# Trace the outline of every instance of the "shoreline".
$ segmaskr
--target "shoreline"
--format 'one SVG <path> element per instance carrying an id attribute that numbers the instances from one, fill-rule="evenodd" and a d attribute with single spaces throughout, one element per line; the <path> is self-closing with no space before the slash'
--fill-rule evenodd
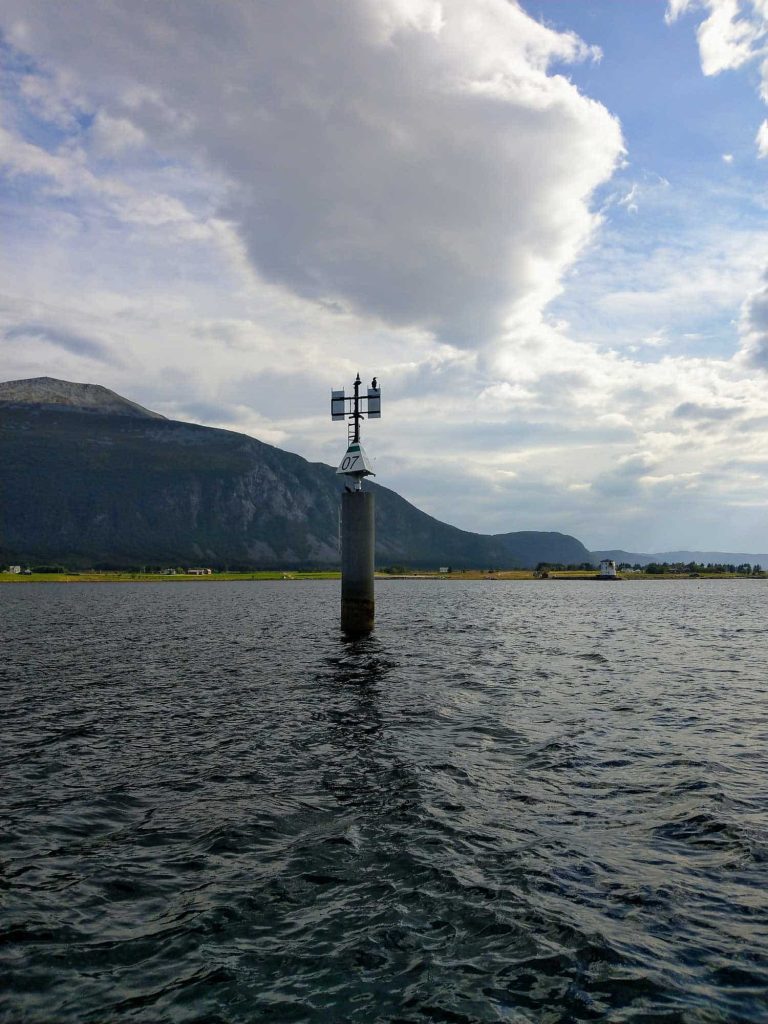
<path id="1" fill-rule="evenodd" d="M 103 572 L 35 573 L 29 575 L 0 573 L 0 585 L 47 583 L 63 584 L 90 583 L 106 584 L 123 583 L 166 583 L 279 582 L 292 582 L 312 580 L 341 580 L 340 571 L 286 571 L 267 570 L 243 573 L 225 572 L 206 575 Z M 521 582 L 533 581 L 542 583 L 591 581 L 605 583 L 647 581 L 718 580 L 758 581 L 767 576 L 719 573 L 690 575 L 677 573 L 659 574 L 634 573 L 621 575 L 613 579 L 600 578 L 597 573 L 572 572 L 552 573 L 545 578 L 535 575 L 532 570 L 509 570 L 491 574 L 475 570 L 467 570 L 463 572 L 443 573 L 418 572 L 393 574 L 389 573 L 375 573 L 375 581 L 470 581 Z"/>

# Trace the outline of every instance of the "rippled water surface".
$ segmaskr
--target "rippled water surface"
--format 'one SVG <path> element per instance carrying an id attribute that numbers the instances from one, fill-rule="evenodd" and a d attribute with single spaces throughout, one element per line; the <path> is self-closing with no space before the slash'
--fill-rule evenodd
<path id="1" fill-rule="evenodd" d="M 10 1022 L 413 1022 L 673 1022 L 768 1021 L 768 583 L 689 580 L 677 582 L 383 582 L 377 585 L 378 628 L 367 641 L 344 642 L 337 629 L 338 583 L 313 582 L 7 586 L 0 588 L 3 721 L 0 853 L 2 1020 Z"/>

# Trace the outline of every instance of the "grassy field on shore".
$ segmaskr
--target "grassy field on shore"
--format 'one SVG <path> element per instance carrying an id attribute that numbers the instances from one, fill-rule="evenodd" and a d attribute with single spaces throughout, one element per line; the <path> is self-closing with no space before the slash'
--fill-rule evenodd
<path id="1" fill-rule="evenodd" d="M 88 582 L 88 583 L 151 582 L 173 583 L 180 582 L 207 582 L 241 580 L 283 580 L 306 579 L 330 579 L 339 577 L 339 572 L 307 571 L 289 571 L 215 572 L 209 575 L 202 575 L 183 573 L 172 574 L 111 571 L 92 571 L 84 570 L 58 573 L 33 573 L 26 575 L 22 574 L 0 573 L 0 583 L 52 582 L 57 583 Z"/>
<path id="2" fill-rule="evenodd" d="M 107 583 L 146 582 L 165 583 L 239 581 L 340 579 L 339 571 L 287 571 L 272 570 L 245 572 L 215 572 L 209 575 L 178 573 L 174 574 L 84 570 L 67 572 L 19 574 L 0 572 L 0 584 L 43 583 Z M 427 570 L 414 570 L 396 573 L 376 571 L 376 579 L 383 580 L 432 579 L 449 581 L 462 580 L 531 580 L 541 578 L 530 570 L 461 570 L 445 573 Z M 667 573 L 649 574 L 632 571 L 619 573 L 619 580 L 677 580 L 692 578 L 688 573 Z M 549 571 L 548 580 L 583 580 L 598 579 L 598 572 L 576 571 Z M 693 577 L 703 579 L 750 579 L 763 578 L 734 573 L 703 573 Z"/>

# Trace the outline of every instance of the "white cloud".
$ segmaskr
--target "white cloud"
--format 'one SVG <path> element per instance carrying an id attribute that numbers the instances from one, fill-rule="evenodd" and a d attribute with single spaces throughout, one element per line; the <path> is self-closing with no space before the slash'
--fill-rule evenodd
<path id="1" fill-rule="evenodd" d="M 726 70 L 738 68 L 760 54 L 765 35 L 766 6 L 763 0 L 669 0 L 665 18 L 669 25 L 689 11 L 695 9 L 704 9 L 708 15 L 700 22 L 697 32 L 702 68 L 705 75 L 714 75 Z"/>
<path id="2" fill-rule="evenodd" d="M 570 529 L 592 544 L 643 543 L 657 530 L 692 518 L 678 503 L 741 495 L 745 479 L 719 468 L 737 450 L 745 465 L 759 455 L 768 403 L 747 361 L 676 357 L 674 343 L 684 329 L 693 345 L 702 335 L 691 311 L 704 306 L 724 317 L 736 309 L 763 256 L 753 235 L 695 236 L 618 255 L 607 232 L 603 271 L 571 280 L 572 303 L 597 312 L 605 328 L 576 332 L 546 309 L 602 221 L 592 206 L 595 188 L 609 179 L 623 148 L 618 122 L 551 66 L 599 55 L 573 35 L 544 28 L 507 0 L 353 0 L 346 4 L 287 4 L 160 2 L 138 8 L 127 0 L 103 4 L 6 0 L 2 15 L 9 38 L 29 56 L 13 109 L 7 107 L 0 152 L 12 188 L 0 205 L 5 241 L 0 250 L 0 309 L 5 375 L 96 380 L 166 414 L 253 433 L 313 459 L 336 462 L 342 434 L 324 415 L 330 386 L 348 384 L 356 371 L 378 374 L 384 386 L 385 420 L 369 429 L 385 482 L 440 517 L 472 529 Z M 639 239 L 662 204 L 680 202 L 669 181 L 639 175 L 606 204 L 605 217 L 622 201 L 640 215 L 622 218 Z M 32 114 L 43 123 L 27 135 L 23 128 Z M 594 499 L 601 489 L 613 495 L 610 507 Z M 654 508 L 642 510 L 641 498 L 653 491 Z"/>
<path id="3" fill-rule="evenodd" d="M 765 30 L 761 14 L 756 4 L 752 4 L 752 16 L 740 17 L 740 0 L 708 0 L 709 16 L 700 24 L 697 34 L 704 75 L 714 75 L 726 70 L 739 68 L 756 56 L 758 44 L 764 36 Z"/>
<path id="4" fill-rule="evenodd" d="M 684 14 L 697 0 L 668 0 L 667 10 L 665 14 L 665 21 L 669 24 L 671 24 Z"/>
<path id="5" fill-rule="evenodd" d="M 145 133 L 127 118 L 112 118 L 103 110 L 98 110 L 91 127 L 91 136 L 95 153 L 112 157 L 122 154 L 127 150 L 137 148 L 145 143 Z"/>
<path id="6" fill-rule="evenodd" d="M 75 129 L 80 106 L 77 96 L 67 75 L 61 73 L 52 75 L 26 74 L 22 75 L 19 82 L 19 92 L 32 110 L 47 121 L 63 129 Z"/>
<path id="7" fill-rule="evenodd" d="M 748 296 L 743 305 L 741 321 L 741 326 L 744 339 L 744 355 L 749 363 L 764 370 L 768 370 L 768 272 L 764 276 L 763 283 Z"/>
<path id="8" fill-rule="evenodd" d="M 768 59 L 764 59 L 768 50 L 768 4 L 763 0 L 669 0 L 665 19 L 670 24 L 688 10 L 697 9 L 704 10 L 707 14 L 698 26 L 697 35 L 702 70 L 705 75 L 712 76 L 728 70 L 735 70 L 753 61 L 762 59 L 760 71 L 760 96 L 768 104 Z M 757 138 L 760 155 L 764 157 L 766 141 L 763 124 Z"/>
<path id="9" fill-rule="evenodd" d="M 263 276 L 311 299 L 335 298 L 394 323 L 419 325 L 475 348 L 509 316 L 535 314 L 558 292 L 561 273 L 576 257 L 598 222 L 587 206 L 593 189 L 610 176 L 621 151 L 620 127 L 603 106 L 587 99 L 564 77 L 547 73 L 550 62 L 580 60 L 594 53 L 573 35 L 548 30 L 507 0 L 382 2 L 355 0 L 343 5 L 305 3 L 299 19 L 290 5 L 232 3 L 213 7 L 198 0 L 179 5 L 160 2 L 138 19 L 128 0 L 94 8 L 83 0 L 54 8 L 40 0 L 5 4 L 8 34 L 36 56 L 63 65 L 99 106 L 95 129 L 115 147 L 145 138 L 179 158 L 202 160 L 231 183 L 222 215 L 237 224 L 253 264 Z"/>
<path id="10" fill-rule="evenodd" d="M 764 157 L 768 156 L 768 120 L 764 120 L 759 129 L 756 138 L 756 142 L 759 156 Z"/>
<path id="11" fill-rule="evenodd" d="M 640 190 L 638 183 L 634 183 L 628 192 L 618 200 L 618 205 L 626 208 L 628 213 L 637 213 L 639 208 L 637 201 Z"/>

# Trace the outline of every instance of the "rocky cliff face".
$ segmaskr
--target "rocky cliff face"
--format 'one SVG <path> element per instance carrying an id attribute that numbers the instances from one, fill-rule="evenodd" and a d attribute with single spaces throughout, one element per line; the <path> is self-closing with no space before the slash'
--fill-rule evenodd
<path id="1" fill-rule="evenodd" d="M 0 558 L 9 561 L 62 561 L 70 565 L 189 564 L 194 562 L 233 567 L 288 567 L 337 565 L 339 494 L 343 484 L 333 470 L 237 433 L 167 420 L 97 386 L 41 379 L 0 385 Z M 532 566 L 539 561 L 588 562 L 590 553 L 575 539 L 561 534 L 532 532 L 485 536 L 459 530 L 422 513 L 391 490 L 368 483 L 376 491 L 377 563 L 418 566 L 495 567 Z"/>

